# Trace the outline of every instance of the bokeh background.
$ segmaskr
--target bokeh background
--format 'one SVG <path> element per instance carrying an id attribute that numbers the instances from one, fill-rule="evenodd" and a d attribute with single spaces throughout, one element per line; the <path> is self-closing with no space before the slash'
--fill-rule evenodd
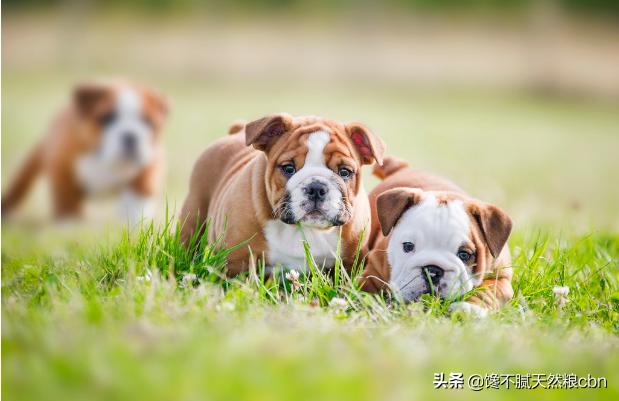
<path id="1" fill-rule="evenodd" d="M 162 204 L 178 208 L 187 189 L 187 180 L 193 161 L 210 142 L 225 134 L 228 125 L 237 119 L 251 120 L 276 111 L 363 121 L 386 140 L 389 152 L 407 159 L 415 166 L 450 176 L 475 196 L 504 206 L 521 226 L 549 222 L 581 229 L 619 227 L 619 188 L 616 184 L 619 161 L 619 5 L 615 1 L 557 0 L 482 0 L 300 1 L 288 0 L 242 1 L 3 1 L 2 30 L 2 177 L 4 182 L 67 98 L 73 83 L 96 76 L 124 76 L 160 88 L 172 101 L 172 114 L 165 132 L 169 166 Z M 44 187 L 40 186 L 21 213 L 25 219 L 45 220 L 50 215 Z M 367 175 L 368 187 L 375 182 Z"/>

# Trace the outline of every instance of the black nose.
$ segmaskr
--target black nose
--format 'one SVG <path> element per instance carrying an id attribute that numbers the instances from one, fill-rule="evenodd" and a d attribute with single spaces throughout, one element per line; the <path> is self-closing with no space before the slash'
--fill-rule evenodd
<path id="1" fill-rule="evenodd" d="M 123 134 L 122 139 L 122 144 L 125 151 L 129 154 L 134 154 L 136 150 L 137 146 L 137 140 L 135 134 L 131 132 L 127 132 Z"/>
<path id="2" fill-rule="evenodd" d="M 316 181 L 309 184 L 305 189 L 307 195 L 309 200 L 315 201 L 315 202 L 324 200 L 328 191 L 327 185 L 318 181 Z"/>
<path id="3" fill-rule="evenodd" d="M 422 268 L 424 276 L 424 277 L 427 281 L 429 280 L 431 281 L 433 285 L 437 285 L 444 274 L 444 270 L 441 268 L 437 266 L 433 265 L 427 265 Z"/>

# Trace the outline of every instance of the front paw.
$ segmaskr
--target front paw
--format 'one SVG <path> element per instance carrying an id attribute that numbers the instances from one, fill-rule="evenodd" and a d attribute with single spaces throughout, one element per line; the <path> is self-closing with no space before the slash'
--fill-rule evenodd
<path id="1" fill-rule="evenodd" d="M 480 319 L 487 317 L 489 311 L 485 308 L 468 302 L 455 302 L 450 305 L 447 310 L 452 314 L 458 314 L 472 317 Z"/>

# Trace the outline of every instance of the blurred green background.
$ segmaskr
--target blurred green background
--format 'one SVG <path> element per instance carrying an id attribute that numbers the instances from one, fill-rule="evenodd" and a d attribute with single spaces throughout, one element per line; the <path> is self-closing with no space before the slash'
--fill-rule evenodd
<path id="1" fill-rule="evenodd" d="M 616 2 L 542 1 L 482 1 L 300 2 L 296 1 L 236 2 L 159 1 L 123 2 L 5 2 L 3 6 L 2 177 L 5 181 L 67 98 L 73 83 L 97 76 L 125 76 L 161 89 L 171 100 L 172 112 L 165 134 L 170 169 L 161 205 L 180 206 L 193 160 L 213 140 L 223 135 L 232 120 L 250 120 L 275 111 L 363 121 L 387 141 L 388 152 L 407 158 L 413 165 L 450 176 L 475 196 L 504 206 L 521 225 L 551 222 L 585 230 L 593 226 L 616 229 L 619 224 L 619 186 L 613 185 L 619 166 L 619 44 Z M 49 216 L 44 187 L 39 187 L 22 211 L 25 220 Z M 375 182 L 366 174 L 369 188 Z"/>

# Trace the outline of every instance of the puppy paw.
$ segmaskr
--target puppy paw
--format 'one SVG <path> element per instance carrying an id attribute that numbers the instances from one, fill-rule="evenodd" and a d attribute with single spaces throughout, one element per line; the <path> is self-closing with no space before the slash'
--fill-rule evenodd
<path id="1" fill-rule="evenodd" d="M 487 317 L 489 311 L 485 308 L 468 302 L 455 302 L 448 307 L 448 311 L 452 314 L 459 314 L 476 318 L 480 319 Z"/>

